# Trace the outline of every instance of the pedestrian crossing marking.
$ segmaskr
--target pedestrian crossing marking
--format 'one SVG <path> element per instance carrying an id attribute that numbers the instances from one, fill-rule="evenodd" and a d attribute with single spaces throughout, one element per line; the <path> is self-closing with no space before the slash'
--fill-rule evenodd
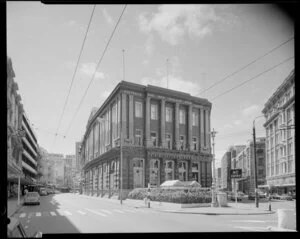
<path id="1" fill-rule="evenodd" d="M 40 217 L 42 214 L 39 212 L 37 212 L 36 215 L 38 217 Z"/>
<path id="2" fill-rule="evenodd" d="M 49 213 L 53 216 L 57 216 L 58 215 L 54 212 L 52 211 Z"/>
<path id="3" fill-rule="evenodd" d="M 26 213 L 22 213 L 21 215 L 20 213 L 20 218 L 22 218 L 26 216 Z"/>
<path id="4" fill-rule="evenodd" d="M 72 215 L 70 212 L 66 211 L 63 212 L 67 215 Z"/>
<path id="5" fill-rule="evenodd" d="M 112 214 L 113 213 L 109 211 L 104 209 L 100 209 L 100 211 L 101 211 L 108 214 Z"/>
<path id="6" fill-rule="evenodd" d="M 93 213 L 101 216 L 106 217 L 107 215 L 102 213 L 91 210 L 87 208 L 84 209 Z"/>
<path id="7" fill-rule="evenodd" d="M 124 214 L 124 212 L 120 210 L 116 209 L 114 209 L 114 211 Z"/>
<path id="8" fill-rule="evenodd" d="M 81 214 L 85 215 L 86 213 L 79 210 L 77 212 Z"/>
<path id="9" fill-rule="evenodd" d="M 122 209 L 125 211 L 135 213 L 136 211 L 128 209 Z"/>

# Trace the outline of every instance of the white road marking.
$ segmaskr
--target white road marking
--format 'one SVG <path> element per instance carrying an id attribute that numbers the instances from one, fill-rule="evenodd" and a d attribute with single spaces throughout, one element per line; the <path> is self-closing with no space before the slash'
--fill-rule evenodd
<path id="1" fill-rule="evenodd" d="M 72 215 L 70 212 L 66 211 L 63 212 L 67 215 Z"/>
<path id="2" fill-rule="evenodd" d="M 54 212 L 52 211 L 49 213 L 53 216 L 57 216 L 58 215 Z"/>
<path id="3" fill-rule="evenodd" d="M 259 220 L 229 220 L 232 222 L 247 222 L 252 223 L 250 222 L 257 223 L 265 223 L 272 222 L 276 222 L 278 221 L 274 221 L 266 220 L 265 221 Z"/>
<path id="4" fill-rule="evenodd" d="M 235 226 L 234 228 L 238 228 L 243 229 L 249 231 L 269 231 L 267 228 L 263 227 L 239 227 Z"/>
<path id="5" fill-rule="evenodd" d="M 124 212 L 120 210 L 116 209 L 114 209 L 114 211 L 124 214 Z"/>
<path id="6" fill-rule="evenodd" d="M 136 211 L 128 209 L 122 209 L 125 211 L 135 213 Z"/>
<path id="7" fill-rule="evenodd" d="M 38 217 L 40 217 L 42 214 L 39 212 L 37 212 L 36 215 Z"/>
<path id="8" fill-rule="evenodd" d="M 85 215 L 86 213 L 79 210 L 77 212 L 81 214 Z"/>
<path id="9" fill-rule="evenodd" d="M 22 213 L 22 215 L 21 213 L 19 217 L 22 218 L 26 216 L 26 213 Z"/>
<path id="10" fill-rule="evenodd" d="M 104 209 L 98 209 L 101 211 L 108 214 L 112 214 L 113 213 L 109 211 Z"/>
<path id="11" fill-rule="evenodd" d="M 85 210 L 89 211 L 95 214 L 106 217 L 107 215 L 96 211 L 90 210 L 92 209 L 85 208 Z"/>

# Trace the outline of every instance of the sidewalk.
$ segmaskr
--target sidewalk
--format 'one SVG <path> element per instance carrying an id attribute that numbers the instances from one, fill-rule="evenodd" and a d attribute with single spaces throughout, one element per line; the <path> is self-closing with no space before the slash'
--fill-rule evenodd
<path id="1" fill-rule="evenodd" d="M 24 196 L 21 196 L 20 199 L 20 205 L 18 205 L 18 200 L 17 196 L 16 198 L 11 198 L 7 199 L 7 217 L 11 217 L 12 216 L 23 206 Z"/>
<path id="2" fill-rule="evenodd" d="M 270 211 L 265 208 L 257 208 L 252 205 L 240 203 L 228 203 L 228 207 L 212 207 L 208 206 L 204 207 L 186 208 L 181 208 L 181 204 L 163 202 L 159 202 L 151 201 L 150 204 L 150 208 L 156 210 L 163 212 L 173 213 L 192 214 L 216 215 L 251 215 L 268 214 L 272 214 L 277 211 Z M 127 199 L 123 201 L 123 205 L 130 207 L 137 208 L 148 208 L 148 205 L 145 205 L 144 200 L 139 200 Z M 83 195 L 79 196 L 99 200 L 104 200 L 108 202 L 120 204 L 120 200 L 116 199 L 103 198 L 99 197 L 94 197 Z"/>

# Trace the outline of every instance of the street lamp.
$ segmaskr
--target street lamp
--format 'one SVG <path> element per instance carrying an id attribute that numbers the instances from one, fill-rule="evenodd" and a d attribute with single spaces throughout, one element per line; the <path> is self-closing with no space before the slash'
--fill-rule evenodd
<path id="1" fill-rule="evenodd" d="M 259 115 L 261 116 L 257 116 L 253 121 L 253 137 L 254 153 L 254 165 L 255 181 L 255 200 L 256 206 L 258 209 L 259 205 L 258 190 L 257 174 L 257 170 L 256 155 L 256 143 L 255 126 L 255 121 L 257 118 L 264 117 L 264 115 Z"/>
<path id="2" fill-rule="evenodd" d="M 215 153 L 214 144 L 215 146 L 214 139 L 217 132 L 213 129 L 213 131 L 211 133 L 212 140 L 213 152 L 213 170 L 212 174 L 213 172 L 212 179 L 213 179 L 212 184 L 212 200 L 211 207 L 215 207 L 216 205 L 215 192 L 216 194 L 215 189 L 215 184 L 216 180 L 215 175 Z"/>

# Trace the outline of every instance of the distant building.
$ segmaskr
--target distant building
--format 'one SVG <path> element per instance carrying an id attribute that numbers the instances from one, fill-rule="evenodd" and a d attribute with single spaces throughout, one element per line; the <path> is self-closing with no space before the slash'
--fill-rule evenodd
<path id="1" fill-rule="evenodd" d="M 76 165 L 76 169 L 79 170 L 81 169 L 80 164 L 80 152 L 81 142 L 76 142 L 75 145 L 75 151 Z"/>
<path id="2" fill-rule="evenodd" d="M 116 87 L 100 108 L 96 111 L 91 112 L 82 143 L 84 166 L 85 185 L 84 189 L 87 194 L 98 195 L 107 195 L 119 194 L 120 182 L 120 169 L 123 170 L 123 183 L 122 188 L 127 192 L 134 188 L 147 187 L 148 183 L 156 187 L 167 180 L 196 181 L 200 183 L 202 187 L 210 187 L 212 183 L 212 160 L 210 132 L 210 116 L 212 104 L 206 99 L 195 97 L 186 93 L 149 85 L 145 86 L 128 82 L 122 81 Z M 123 134 L 122 147 L 123 158 L 122 169 L 120 165 L 120 146 L 121 126 Z"/>
<path id="3" fill-rule="evenodd" d="M 293 70 L 266 103 L 262 112 L 265 116 L 266 120 L 264 126 L 266 130 L 266 138 L 267 160 L 266 159 L 267 179 L 265 187 L 272 186 L 277 193 L 281 194 L 296 190 L 295 173 L 295 109 L 294 111 L 295 103 L 295 79 L 294 70 Z"/>
<path id="4" fill-rule="evenodd" d="M 64 186 L 65 182 L 65 174 L 64 176 L 65 168 L 65 159 L 63 154 L 59 154 L 49 153 L 48 156 L 48 160 L 53 166 L 53 178 L 54 184 L 56 184 L 58 186 Z"/>
<path id="5" fill-rule="evenodd" d="M 221 168 L 217 168 L 216 181 L 217 179 L 217 185 L 216 185 L 218 189 L 221 189 L 222 184 L 221 186 L 222 175 L 221 177 L 222 173 L 221 175 L 222 168 L 220 167 Z"/>
<path id="6" fill-rule="evenodd" d="M 223 156 L 221 160 L 221 189 L 227 191 L 231 191 L 233 190 L 231 177 L 230 174 L 230 170 L 233 169 L 235 162 L 233 159 L 235 158 L 237 154 L 245 148 L 245 145 L 238 145 L 234 146 L 231 146 Z"/>
<path id="7" fill-rule="evenodd" d="M 238 168 L 242 169 L 242 178 L 236 180 L 238 185 L 238 191 L 241 191 L 247 194 L 250 192 L 253 193 L 255 192 L 255 176 L 254 153 L 254 149 L 253 140 L 249 140 L 246 146 L 242 151 L 238 153 L 234 160 L 235 162 L 232 168 Z M 265 184 L 266 177 L 265 170 L 265 137 L 257 137 L 256 140 L 256 151 L 257 173 L 257 182 L 258 186 Z"/>

